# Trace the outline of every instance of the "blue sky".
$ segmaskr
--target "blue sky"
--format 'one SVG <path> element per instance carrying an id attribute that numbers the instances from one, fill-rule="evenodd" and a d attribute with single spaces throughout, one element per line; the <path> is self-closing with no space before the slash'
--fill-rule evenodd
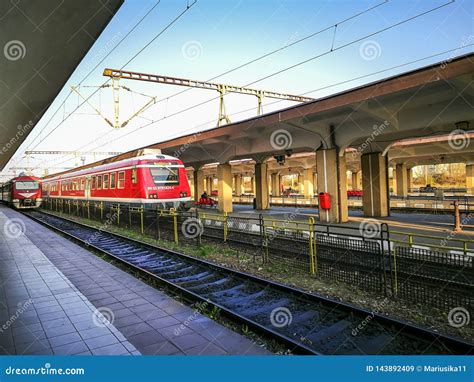
<path id="1" fill-rule="evenodd" d="M 385 1 L 235 0 L 198 0 L 181 19 L 135 58 L 125 69 L 193 79 L 206 80 L 313 33 L 338 23 L 335 35 L 334 28 L 213 81 L 237 85 L 253 83 L 251 87 L 287 93 L 300 94 L 403 64 L 455 48 L 460 48 L 457 52 L 445 54 L 344 84 L 309 94 L 316 98 L 473 51 L 474 37 L 474 2 L 469 0 L 421 1 L 395 0 Z M 81 107 L 57 128 L 63 118 L 78 106 L 77 95 L 72 95 L 66 100 L 65 108 L 53 116 L 54 112 L 69 94 L 71 85 L 80 84 L 89 72 L 157 1 L 133 0 L 125 3 L 76 70 L 56 100 L 16 154 L 10 165 L 19 165 L 24 150 L 70 150 L 123 151 L 215 126 L 218 106 L 217 100 L 172 117 L 168 115 L 217 96 L 213 91 L 194 89 L 168 100 L 166 98 L 184 89 L 179 87 L 122 80 L 122 85 L 164 101 L 158 103 L 123 129 L 112 129 L 87 106 Z M 107 80 L 101 75 L 104 67 L 120 68 L 186 7 L 187 1 L 175 0 L 162 0 L 140 25 L 81 85 L 98 86 Z M 256 115 L 256 98 L 231 94 L 226 100 L 227 110 L 233 121 Z M 121 120 L 125 119 L 147 101 L 146 97 L 121 92 Z M 103 89 L 90 99 L 110 119 L 113 115 L 111 89 Z M 30 163 L 42 166 L 72 166 L 78 161 L 73 158 L 43 156 L 30 159 Z M 352 44 L 351 42 L 446 3 L 451 4 L 396 27 Z M 257 80 L 321 53 L 325 56 L 262 81 Z M 263 107 L 267 112 L 295 104 L 284 101 Z M 380 3 L 379 7 L 340 25 L 343 20 Z M 97 89 L 82 87 L 81 91 L 86 97 Z M 139 128 L 152 120 L 159 121 L 147 127 Z M 88 155 L 87 160 L 92 161 L 94 156 Z M 250 108 L 247 112 L 231 115 Z M 328 54 L 333 45 L 334 52 Z M 44 139 L 55 128 L 54 132 Z"/>

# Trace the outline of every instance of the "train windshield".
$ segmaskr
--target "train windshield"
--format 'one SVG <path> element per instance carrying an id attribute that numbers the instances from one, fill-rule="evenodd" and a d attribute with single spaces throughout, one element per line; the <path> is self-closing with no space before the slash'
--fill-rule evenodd
<path id="1" fill-rule="evenodd" d="M 35 190 L 39 188 L 39 186 L 38 182 L 34 181 L 17 181 L 16 183 L 15 181 L 15 186 L 16 190 Z"/>
<path id="2" fill-rule="evenodd" d="M 162 185 L 179 184 L 179 176 L 178 174 L 179 168 L 163 167 L 154 167 L 150 168 L 151 174 L 153 178 L 155 185 Z"/>

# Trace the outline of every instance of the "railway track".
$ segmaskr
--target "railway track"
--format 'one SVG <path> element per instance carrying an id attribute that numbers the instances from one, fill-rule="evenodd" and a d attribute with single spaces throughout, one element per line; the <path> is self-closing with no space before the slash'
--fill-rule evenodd
<path id="1" fill-rule="evenodd" d="M 104 231 L 66 219 L 38 211 L 23 212 L 29 217 L 63 234 L 81 244 L 90 247 L 135 270 L 157 280 L 195 302 L 205 302 L 220 309 L 221 313 L 262 333 L 284 344 L 295 353 L 304 354 L 473 354 L 473 345 L 463 341 L 345 304 L 220 266 L 195 258 Z"/>

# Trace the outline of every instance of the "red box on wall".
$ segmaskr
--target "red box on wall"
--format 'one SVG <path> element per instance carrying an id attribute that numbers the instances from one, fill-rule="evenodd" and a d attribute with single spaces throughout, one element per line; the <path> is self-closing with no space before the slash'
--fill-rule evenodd
<path id="1" fill-rule="evenodd" d="M 319 193 L 319 204 L 320 208 L 325 209 L 327 210 L 331 208 L 330 197 L 329 193 L 324 192 L 320 192 L 322 193 Z"/>

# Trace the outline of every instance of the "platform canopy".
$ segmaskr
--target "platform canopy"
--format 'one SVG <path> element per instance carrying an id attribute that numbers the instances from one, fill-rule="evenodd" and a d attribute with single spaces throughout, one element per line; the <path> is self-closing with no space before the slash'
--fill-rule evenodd
<path id="1" fill-rule="evenodd" d="M 46 1 L 31 0 L 11 1 L 0 1 L 0 171 L 4 167 L 58 94 L 72 73 L 122 4 L 124 0 L 68 0 Z"/>
<path id="2" fill-rule="evenodd" d="M 230 160 L 249 158 L 259 160 L 288 152 L 312 152 L 320 148 L 338 148 L 341 156 L 347 148 L 367 148 L 374 152 L 385 152 L 395 143 L 403 139 L 448 134 L 456 130 L 470 131 L 474 126 L 474 53 L 432 65 L 309 102 L 197 134 L 192 134 L 149 146 L 161 150 L 166 154 L 179 156 L 187 166 L 216 162 L 224 163 Z"/>

